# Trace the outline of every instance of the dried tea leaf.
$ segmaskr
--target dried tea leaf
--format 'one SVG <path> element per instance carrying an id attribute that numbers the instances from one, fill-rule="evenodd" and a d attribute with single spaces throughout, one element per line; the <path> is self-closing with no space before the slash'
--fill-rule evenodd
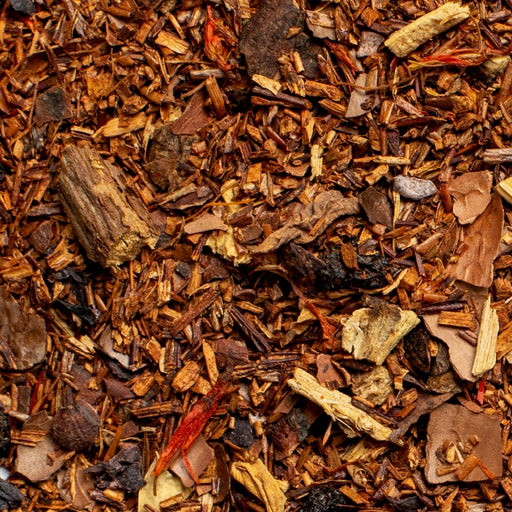
<path id="1" fill-rule="evenodd" d="M 468 224 L 474 221 L 478 216 L 484 212 L 491 200 L 492 173 L 488 171 L 482 171 L 480 172 L 474 172 L 466 173 L 456 178 L 449 184 L 448 189 L 454 200 L 453 208 L 453 212 L 461 224 Z"/>
<path id="2" fill-rule="evenodd" d="M 492 285 L 493 262 L 497 254 L 502 235 L 504 215 L 502 203 L 499 195 L 493 194 L 492 200 L 482 214 L 471 224 L 464 227 L 464 244 L 468 247 L 461 255 L 456 263 L 448 265 L 446 274 L 477 287 L 488 288 Z"/>
<path id="3" fill-rule="evenodd" d="M 60 453 L 58 445 L 50 435 L 51 419 L 46 412 L 41 411 L 28 419 L 23 426 L 23 431 L 36 431 L 42 434 L 42 439 L 33 446 L 18 445 L 17 450 L 17 454 L 15 466 L 16 471 L 32 482 L 36 482 L 45 481 L 59 469 L 62 467 L 67 457 L 67 453 Z"/>
<path id="4" fill-rule="evenodd" d="M 283 512 L 287 499 L 283 491 L 287 489 L 287 483 L 277 481 L 272 475 L 261 460 L 258 459 L 254 462 L 234 462 L 230 468 L 231 476 L 243 485 L 248 490 L 265 504 L 267 512 Z"/>
<path id="5" fill-rule="evenodd" d="M 254 253 L 267 253 L 272 252 L 292 240 L 299 244 L 304 244 L 309 243 L 314 240 L 324 232 L 326 228 L 339 217 L 343 215 L 352 215 L 359 212 L 358 200 L 355 198 L 344 198 L 340 191 L 333 190 L 320 193 L 314 198 L 313 202 L 306 206 L 295 215 L 281 228 L 272 233 L 260 244 L 254 248 Z"/>
<path id="6" fill-rule="evenodd" d="M 0 350 L 0 367 L 9 370 L 25 370 L 39 363 L 44 359 L 46 351 L 46 341 L 47 333 L 44 319 L 32 311 L 25 311 L 4 287 L 0 287 L 0 339 L 1 343 Z"/>
<path id="7" fill-rule="evenodd" d="M 380 366 L 402 338 L 421 321 L 413 311 L 404 311 L 399 307 L 377 299 L 370 299 L 368 308 L 362 308 L 354 311 L 344 326 L 342 336 L 342 345 L 345 350 L 353 354 L 356 359 L 367 359 Z"/>
<path id="8" fill-rule="evenodd" d="M 396 56 L 403 58 L 420 46 L 434 37 L 448 30 L 466 19 L 470 17 L 470 9 L 468 5 L 463 6 L 455 2 L 447 2 L 438 8 L 422 16 L 406 26 L 393 33 L 384 43 Z"/>
<path id="9" fill-rule="evenodd" d="M 323 408 L 325 412 L 335 420 L 339 422 L 341 427 L 349 437 L 355 437 L 356 435 L 367 434 L 380 441 L 389 440 L 392 432 L 391 429 L 385 426 L 363 411 L 352 405 L 351 398 L 347 395 L 335 390 L 331 390 L 323 386 L 312 376 L 300 368 L 296 368 L 293 378 L 288 380 L 288 385 L 297 393 L 307 398 Z"/>
<path id="10" fill-rule="evenodd" d="M 192 470 L 196 479 L 200 476 L 212 460 L 214 456 L 214 451 L 207 443 L 201 434 L 192 445 L 186 455 L 189 466 Z M 170 464 L 169 469 L 172 471 L 180 478 L 184 487 L 192 487 L 194 484 L 194 480 L 191 475 L 188 467 L 181 454 Z"/>
<path id="11" fill-rule="evenodd" d="M 439 469 L 447 466 L 438 457 L 438 451 L 447 440 L 455 443 L 468 441 L 471 437 L 476 435 L 480 441 L 473 447 L 472 452 L 473 457 L 477 457 L 482 464 L 498 479 L 502 474 L 501 430 L 499 416 L 482 413 L 478 414 L 471 412 L 463 406 L 447 404 L 443 404 L 431 413 L 427 433 L 426 458 L 425 475 L 429 483 L 437 484 L 457 480 L 457 472 L 451 472 L 444 474 L 437 474 Z M 459 476 L 464 476 L 463 480 L 466 482 L 486 480 L 488 478 L 477 463 L 474 468 L 466 476 L 459 471 Z"/>
<path id="12" fill-rule="evenodd" d="M 273 79 L 279 70 L 278 58 L 284 55 L 289 55 L 294 50 L 299 53 L 305 68 L 306 76 L 315 76 L 318 70 L 316 56 L 320 52 L 320 48 L 309 39 L 304 33 L 305 26 L 304 13 L 290 0 L 266 0 L 257 11 L 245 25 L 241 34 L 239 47 L 241 52 L 245 57 L 250 75 L 259 74 Z M 295 28 L 302 29 L 292 37 L 288 37 L 289 31 Z"/>
<path id="13" fill-rule="evenodd" d="M 454 394 L 451 392 L 436 396 L 421 392 L 419 391 L 414 410 L 405 419 L 400 422 L 398 428 L 393 431 L 391 438 L 395 442 L 401 438 L 409 429 L 412 425 L 416 424 L 419 418 L 423 415 L 429 413 L 451 398 Z"/>
<path id="14" fill-rule="evenodd" d="M 375 224 L 376 223 L 383 224 L 388 227 L 392 227 L 393 223 L 393 208 L 387 196 L 373 187 L 369 187 L 359 195 L 359 201 L 362 207 L 371 223 Z"/>
<path id="15" fill-rule="evenodd" d="M 73 116 L 72 105 L 69 96 L 62 88 L 56 86 L 49 89 L 39 96 L 36 101 L 36 106 L 35 110 L 34 121 L 37 125 L 41 125 L 51 121 L 60 121 L 69 118 Z"/>
<path id="16" fill-rule="evenodd" d="M 194 135 L 209 124 L 210 120 L 204 108 L 204 102 L 203 93 L 200 91 L 192 96 L 183 113 L 173 124 L 171 130 L 174 135 Z"/>

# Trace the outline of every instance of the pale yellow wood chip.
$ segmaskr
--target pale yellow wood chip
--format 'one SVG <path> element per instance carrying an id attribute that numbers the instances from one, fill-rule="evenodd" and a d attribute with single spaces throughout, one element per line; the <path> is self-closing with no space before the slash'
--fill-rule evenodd
<path id="1" fill-rule="evenodd" d="M 415 20 L 408 25 L 391 34 L 384 44 L 397 56 L 403 58 L 420 46 L 434 37 L 448 30 L 471 16 L 469 6 L 463 6 L 456 2 L 447 2 L 447 3 Z"/>
<path id="2" fill-rule="evenodd" d="M 496 362 L 496 350 L 499 327 L 498 313 L 490 305 L 491 300 L 490 295 L 484 304 L 481 316 L 480 327 L 478 335 L 477 345 L 475 357 L 472 370 L 473 375 L 479 376 L 492 369 Z"/>

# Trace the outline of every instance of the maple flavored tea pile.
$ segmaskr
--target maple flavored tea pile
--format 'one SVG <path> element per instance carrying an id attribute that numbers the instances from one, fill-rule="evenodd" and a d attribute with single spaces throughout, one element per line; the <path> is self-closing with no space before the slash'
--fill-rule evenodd
<path id="1" fill-rule="evenodd" d="M 509 511 L 512 498 L 511 378 L 512 348 L 511 216 L 512 212 L 512 4 L 508 1 L 459 3 L 428 0 L 343 0 L 339 2 L 147 0 L 8 0 L 0 9 L 0 447 L 0 509 L 166 512 L 394 510 Z"/>

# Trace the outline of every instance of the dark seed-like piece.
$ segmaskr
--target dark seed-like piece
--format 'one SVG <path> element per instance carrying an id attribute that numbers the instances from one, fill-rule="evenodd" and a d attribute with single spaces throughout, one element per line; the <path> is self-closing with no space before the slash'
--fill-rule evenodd
<path id="1" fill-rule="evenodd" d="M 54 417 L 51 429 L 51 433 L 54 438 L 60 445 L 69 450 L 76 451 L 82 451 L 91 447 L 99 433 L 100 418 L 94 409 L 87 403 L 83 401 L 79 401 L 74 405 L 61 408 Z"/>

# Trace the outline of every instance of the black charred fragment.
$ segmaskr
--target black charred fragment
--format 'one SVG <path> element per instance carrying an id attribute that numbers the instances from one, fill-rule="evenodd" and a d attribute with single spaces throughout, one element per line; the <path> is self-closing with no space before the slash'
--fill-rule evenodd
<path id="1" fill-rule="evenodd" d="M 234 429 L 230 430 L 224 435 L 224 439 L 233 444 L 239 447 L 244 449 L 248 449 L 254 444 L 255 440 L 253 429 L 249 421 L 241 418 L 237 418 L 235 422 Z"/>
<path id="2" fill-rule="evenodd" d="M 321 487 L 313 489 L 310 493 L 307 500 L 299 510 L 299 512 L 337 512 L 341 510 L 348 511 L 354 511 L 358 509 L 357 507 L 348 505 L 349 503 L 342 493 L 336 489 L 329 487 Z"/>
<path id="3" fill-rule="evenodd" d="M 18 508 L 22 504 L 24 497 L 20 490 L 16 487 L 10 483 L 4 480 L 0 479 L 0 508 L 1 510 Z"/>
<path id="4" fill-rule="evenodd" d="M 132 444 L 126 444 L 111 460 L 96 465 L 84 471 L 93 476 L 95 487 L 100 490 L 109 489 L 115 489 L 123 490 L 129 493 L 133 493 L 139 490 L 145 483 L 142 474 L 142 456 L 139 446 Z"/>
<path id="5" fill-rule="evenodd" d="M 392 270 L 386 259 L 379 255 L 357 256 L 358 270 L 349 270 L 345 267 L 340 251 L 333 250 L 320 257 L 326 266 L 317 272 L 316 277 L 316 282 L 318 286 L 328 290 L 334 290 L 342 288 L 371 289 L 381 288 L 387 285 L 386 273 Z"/>

